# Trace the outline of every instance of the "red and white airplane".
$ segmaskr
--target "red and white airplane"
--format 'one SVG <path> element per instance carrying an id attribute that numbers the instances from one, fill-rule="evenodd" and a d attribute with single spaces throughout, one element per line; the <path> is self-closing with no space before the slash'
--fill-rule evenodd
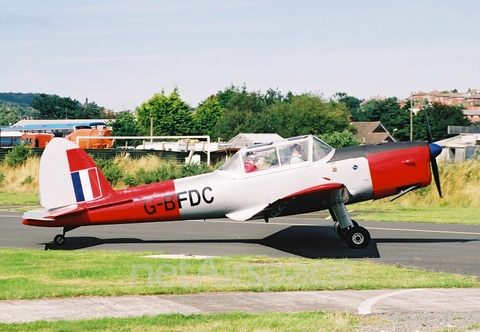
<path id="1" fill-rule="evenodd" d="M 335 149 L 312 135 L 286 139 L 242 148 L 218 169 L 211 173 L 119 190 L 113 190 L 100 170 L 83 149 L 71 142 L 61 138 L 55 138 L 49 143 L 42 156 L 40 166 L 40 203 L 46 209 L 26 212 L 23 217 L 25 225 L 48 227 L 63 227 L 63 233 L 55 236 L 54 243 L 62 246 L 65 242 L 65 233 L 81 226 L 168 221 L 191 219 L 229 218 L 238 221 L 262 219 L 299 214 L 328 209 L 335 223 L 335 231 L 352 248 L 366 248 L 370 242 L 370 233 L 351 219 L 345 205 L 368 200 L 374 200 L 390 196 L 394 199 L 412 190 L 427 186 L 431 181 L 431 167 L 441 196 L 437 164 L 435 158 L 441 151 L 441 147 L 430 142 L 400 142 Z"/>

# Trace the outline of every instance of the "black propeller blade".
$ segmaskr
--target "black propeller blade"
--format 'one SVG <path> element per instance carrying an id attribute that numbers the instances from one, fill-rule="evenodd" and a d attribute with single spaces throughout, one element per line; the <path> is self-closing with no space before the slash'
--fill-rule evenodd
<path id="1" fill-rule="evenodd" d="M 430 161 L 433 175 L 439 195 L 442 199 L 442 194 L 441 189 L 439 173 L 436 158 L 442 151 L 442 148 L 436 144 L 432 143 L 432 139 L 431 128 L 429 122 L 427 110 L 425 110 L 426 125 L 426 129 L 428 145 L 430 153 Z"/>

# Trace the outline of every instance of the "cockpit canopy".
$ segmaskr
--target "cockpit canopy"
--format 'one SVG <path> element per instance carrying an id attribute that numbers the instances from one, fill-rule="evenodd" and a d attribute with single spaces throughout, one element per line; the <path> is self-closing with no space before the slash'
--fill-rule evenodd
<path id="1" fill-rule="evenodd" d="M 313 135 L 309 135 L 290 138 L 273 142 L 266 143 L 249 146 L 241 149 L 223 165 L 217 170 L 240 174 L 253 172 L 282 167 L 289 167 L 292 165 L 298 165 L 309 162 L 316 162 L 322 159 L 334 149 Z"/>

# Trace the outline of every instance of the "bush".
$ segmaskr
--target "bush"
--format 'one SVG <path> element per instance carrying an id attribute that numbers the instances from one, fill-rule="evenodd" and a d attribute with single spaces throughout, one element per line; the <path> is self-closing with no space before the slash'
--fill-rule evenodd
<path id="1" fill-rule="evenodd" d="M 180 169 L 180 173 L 181 171 L 180 177 L 185 177 L 202 174 L 211 172 L 212 170 L 211 168 L 204 163 L 199 164 L 195 163 L 192 163 L 188 164 L 184 164 Z"/>
<path id="2" fill-rule="evenodd" d="M 32 150 L 28 148 L 23 145 L 13 147 L 6 156 L 5 160 L 8 166 L 9 166 L 13 168 L 23 164 L 26 162 L 28 158 L 33 156 L 34 154 Z"/>
<path id="3" fill-rule="evenodd" d="M 97 162 L 96 163 L 99 168 L 109 183 L 113 186 L 117 184 L 123 178 L 124 174 L 123 170 L 118 166 L 118 164 L 110 160 L 106 160 L 100 159 L 95 161 Z"/>

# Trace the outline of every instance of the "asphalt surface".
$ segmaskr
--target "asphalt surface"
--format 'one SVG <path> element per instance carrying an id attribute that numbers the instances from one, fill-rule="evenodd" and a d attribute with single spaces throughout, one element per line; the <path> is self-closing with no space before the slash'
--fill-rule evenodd
<path id="1" fill-rule="evenodd" d="M 53 237 L 62 229 L 29 227 L 21 224 L 21 213 L 0 211 L 0 247 L 25 248 L 41 250 L 111 250 L 150 251 L 191 256 L 215 256 L 245 254 L 257 254 L 275 257 L 336 258 L 362 259 L 420 269 L 466 274 L 480 277 L 480 226 L 398 223 L 360 222 L 372 235 L 371 245 L 363 250 L 351 250 L 333 231 L 332 222 L 325 219 L 328 215 L 320 213 L 274 219 L 268 224 L 259 221 L 247 222 L 235 222 L 225 219 L 214 221 L 186 221 L 176 222 L 83 227 L 67 233 L 67 243 L 60 248 L 52 243 Z M 8 301 L 0 301 L 0 322 L 10 323 L 40 320 L 75 319 L 105 317 L 121 317 L 170 313 L 214 313 L 235 311 L 254 312 L 292 312 L 313 310 L 347 312 L 363 314 L 406 312 L 459 312 L 480 314 L 480 289 L 406 289 L 400 290 L 347 291 L 237 293 L 181 295 L 105 297 Z"/>
<path id="2" fill-rule="evenodd" d="M 186 254 L 216 256 L 248 254 L 276 257 L 335 258 L 363 259 L 368 258 L 373 261 L 420 269 L 480 276 L 480 226 L 382 222 L 359 222 L 371 232 L 372 242 L 366 249 L 352 250 L 335 234 L 331 220 L 325 219 L 329 213 L 317 213 L 285 218 L 272 219 L 268 224 L 262 221 L 237 222 L 226 219 L 207 221 L 187 221 L 82 227 L 66 233 L 66 244 L 60 247 L 53 244 L 53 237 L 61 232 L 61 228 L 42 228 L 22 225 L 21 220 L 22 213 L 0 211 L 0 247 L 25 248 L 43 250 L 109 250 L 132 251 L 154 251 L 173 254 Z"/>

